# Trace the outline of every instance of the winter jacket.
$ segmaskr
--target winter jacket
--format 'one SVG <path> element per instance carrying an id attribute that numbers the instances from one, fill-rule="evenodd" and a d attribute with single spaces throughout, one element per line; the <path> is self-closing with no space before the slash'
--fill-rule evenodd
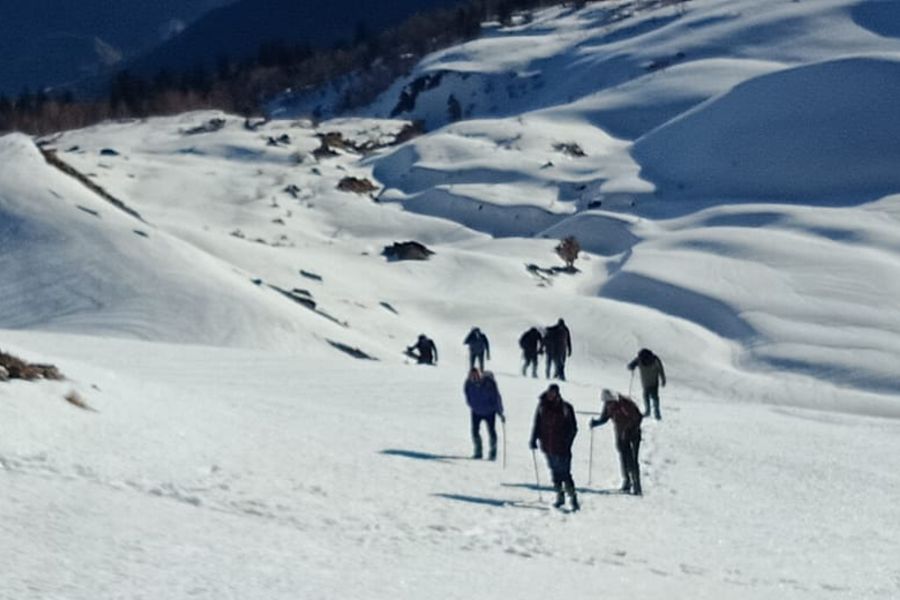
<path id="1" fill-rule="evenodd" d="M 467 403 L 473 413 L 478 416 L 489 416 L 495 414 L 503 414 L 503 410 L 502 399 L 497 385 L 493 378 L 483 378 L 477 381 L 467 379 L 464 386 L 464 391 Z"/>
<path id="2" fill-rule="evenodd" d="M 519 342 L 520 347 L 526 356 L 536 356 L 543 351 L 543 337 L 537 328 L 532 327 L 521 336 Z"/>
<path id="3" fill-rule="evenodd" d="M 634 437 L 640 437 L 640 428 L 643 416 L 639 408 L 629 397 L 617 394 L 615 400 L 604 402 L 603 409 L 600 417 L 591 421 L 591 427 L 600 426 L 610 420 L 614 423 L 616 437 L 619 441 Z"/>
<path id="4" fill-rule="evenodd" d="M 631 371 L 637 367 L 640 373 L 642 386 L 645 389 L 657 387 L 661 384 L 665 387 L 666 383 L 666 377 L 663 365 L 661 359 L 650 351 L 644 348 L 635 359 L 628 364 L 628 367 Z"/>
<path id="5" fill-rule="evenodd" d="M 531 438 L 532 448 L 539 439 L 541 449 L 546 455 L 571 456 L 571 448 L 577 433 L 577 425 L 573 406 L 561 398 L 554 403 L 549 400 L 545 392 L 540 398 L 539 404 L 535 414 Z"/>
<path id="6" fill-rule="evenodd" d="M 471 331 L 465 339 L 463 343 L 469 346 L 470 353 L 477 356 L 485 352 L 489 358 L 490 354 L 489 341 L 486 335 L 476 328 Z"/>
<path id="7" fill-rule="evenodd" d="M 566 355 L 571 356 L 572 351 L 571 338 L 569 330 L 565 324 L 557 324 L 547 328 L 544 338 L 544 344 L 547 354 L 553 357 Z"/>
<path id="8" fill-rule="evenodd" d="M 438 358 L 437 349 L 433 341 L 429 338 L 426 337 L 422 339 L 419 339 L 415 345 L 408 348 L 408 351 L 417 350 L 418 354 L 417 359 L 420 364 L 432 364 L 437 362 Z"/>

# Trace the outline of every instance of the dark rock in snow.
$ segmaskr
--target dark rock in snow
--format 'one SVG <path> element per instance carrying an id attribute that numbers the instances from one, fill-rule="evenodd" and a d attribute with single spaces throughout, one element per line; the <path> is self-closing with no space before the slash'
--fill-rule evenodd
<path id="1" fill-rule="evenodd" d="M 299 271 L 300 275 L 309 279 L 321 282 L 324 279 L 320 275 L 300 269 Z"/>
<path id="2" fill-rule="evenodd" d="M 390 246 L 385 246 L 382 253 L 389 261 L 418 260 L 426 260 L 435 253 L 421 243 L 414 241 L 407 241 L 405 242 L 396 242 Z"/>

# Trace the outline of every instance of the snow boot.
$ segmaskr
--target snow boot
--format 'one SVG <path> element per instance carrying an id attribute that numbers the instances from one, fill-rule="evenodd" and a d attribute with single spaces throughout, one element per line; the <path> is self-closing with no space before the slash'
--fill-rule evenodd
<path id="1" fill-rule="evenodd" d="M 488 457 L 488 460 L 495 461 L 497 456 L 497 444 L 496 439 L 492 439 L 490 442 Z"/>
<path id="2" fill-rule="evenodd" d="M 639 472 L 635 471 L 632 476 L 634 483 L 632 490 L 632 494 L 638 496 L 642 496 L 642 491 Z"/>
<path id="3" fill-rule="evenodd" d="M 482 452 L 482 442 L 480 436 L 473 438 L 474 449 L 472 457 L 474 459 L 481 459 L 483 455 Z"/>
<path id="4" fill-rule="evenodd" d="M 626 477 L 624 480 L 620 489 L 620 491 L 624 493 L 628 493 L 631 492 L 632 487 L 632 483 L 630 478 Z"/>
<path id="5" fill-rule="evenodd" d="M 580 510 L 580 505 L 578 501 L 576 491 L 573 483 L 566 483 L 566 491 L 570 497 L 571 501 L 570 507 L 573 512 Z"/>
<path id="6" fill-rule="evenodd" d="M 561 508 L 565 503 L 565 495 L 561 484 L 557 483 L 553 485 L 556 492 L 556 498 L 554 504 L 553 503 L 554 508 Z"/>

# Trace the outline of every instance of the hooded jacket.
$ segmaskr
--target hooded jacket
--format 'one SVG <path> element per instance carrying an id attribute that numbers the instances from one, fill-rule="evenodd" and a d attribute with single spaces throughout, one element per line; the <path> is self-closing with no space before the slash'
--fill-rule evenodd
<path id="1" fill-rule="evenodd" d="M 640 428 L 643 416 L 638 407 L 629 397 L 604 390 L 602 397 L 604 401 L 601 416 L 591 422 L 592 427 L 602 425 L 611 419 L 614 424 L 616 439 L 621 440 L 635 437 L 640 438 Z"/>
<path id="2" fill-rule="evenodd" d="M 550 401 L 546 391 L 541 396 L 535 415 L 531 438 L 532 447 L 539 440 L 542 452 L 549 455 L 571 456 L 571 448 L 577 433 L 577 424 L 573 407 L 560 396 L 557 401 Z"/>
<path id="3" fill-rule="evenodd" d="M 666 374 L 661 359 L 649 350 L 643 348 L 639 353 L 637 357 L 628 364 L 628 367 L 631 371 L 637 367 L 640 373 L 642 385 L 644 389 L 658 387 L 661 383 L 664 387 L 666 384 Z"/>

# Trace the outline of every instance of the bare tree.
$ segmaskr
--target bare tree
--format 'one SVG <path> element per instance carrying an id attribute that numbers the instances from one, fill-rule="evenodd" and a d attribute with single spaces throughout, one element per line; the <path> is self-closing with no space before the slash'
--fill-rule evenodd
<path id="1" fill-rule="evenodd" d="M 566 269 L 570 271 L 575 271 L 574 263 L 577 259 L 581 248 L 576 236 L 568 236 L 561 240 L 559 244 L 555 247 L 555 250 L 558 255 L 566 264 Z"/>

